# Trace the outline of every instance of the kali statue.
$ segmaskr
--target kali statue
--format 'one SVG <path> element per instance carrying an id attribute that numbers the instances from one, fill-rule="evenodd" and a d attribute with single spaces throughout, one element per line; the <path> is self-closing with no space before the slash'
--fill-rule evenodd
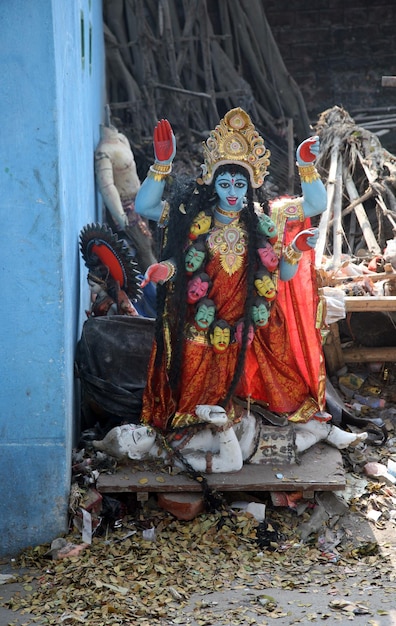
<path id="1" fill-rule="evenodd" d="M 311 137 L 300 144 L 296 153 L 302 191 L 301 197 L 282 197 L 270 202 L 266 200 L 263 185 L 269 163 L 270 153 L 245 110 L 235 108 L 227 113 L 203 144 L 202 176 L 186 181 L 174 181 L 168 203 L 162 200 L 166 179 L 170 175 L 176 151 L 175 137 L 168 120 L 159 121 L 154 132 L 155 160 L 136 197 L 135 210 L 145 218 L 166 223 L 166 242 L 161 260 L 148 268 L 142 286 L 150 281 L 158 285 L 157 325 L 143 401 L 140 427 L 130 427 L 132 441 L 146 439 L 149 456 L 159 442 L 151 428 L 174 445 L 185 436 L 189 438 L 182 451 L 192 466 L 201 471 L 236 471 L 247 461 L 254 462 L 257 442 L 265 431 L 265 422 L 260 419 L 264 409 L 271 424 L 289 425 L 295 449 L 300 453 L 323 439 L 341 448 L 364 439 L 367 433 L 351 434 L 330 424 L 331 416 L 325 409 L 325 371 L 321 340 L 321 302 L 316 286 L 313 250 L 318 238 L 318 229 L 311 227 L 310 219 L 326 210 L 326 190 L 314 165 L 319 149 L 319 137 Z"/>

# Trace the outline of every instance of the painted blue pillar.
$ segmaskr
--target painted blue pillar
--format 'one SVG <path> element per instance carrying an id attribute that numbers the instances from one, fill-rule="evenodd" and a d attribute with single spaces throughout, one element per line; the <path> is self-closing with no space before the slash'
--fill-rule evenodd
<path id="1" fill-rule="evenodd" d="M 104 106 L 104 50 L 101 0 L 14 0 L 0 3 L 0 53 L 1 81 L 0 114 L 2 133 L 0 144 L 0 281 L 2 297 L 0 333 L 0 555 L 11 555 L 28 546 L 48 542 L 66 531 L 71 469 L 71 454 L 76 411 L 73 368 L 75 349 L 87 305 L 86 272 L 80 259 L 77 236 L 84 225 L 97 219 L 97 205 L 94 179 L 93 156 Z"/>

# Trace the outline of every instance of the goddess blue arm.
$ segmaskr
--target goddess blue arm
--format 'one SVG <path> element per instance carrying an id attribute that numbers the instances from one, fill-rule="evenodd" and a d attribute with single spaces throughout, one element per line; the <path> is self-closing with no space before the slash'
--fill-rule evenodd
<path id="1" fill-rule="evenodd" d="M 280 279 L 284 281 L 288 281 L 292 279 L 295 275 L 297 271 L 298 267 L 298 261 L 294 263 L 289 263 L 283 255 L 280 260 L 279 267 L 279 275 Z M 316 227 L 315 229 L 309 229 L 312 231 L 312 235 L 305 239 L 306 244 L 312 249 L 314 248 L 318 240 L 319 231 Z M 298 237 L 297 236 L 290 245 L 292 246 L 295 251 L 297 256 L 299 254 L 298 243 L 294 243 Z"/>
<path id="2" fill-rule="evenodd" d="M 327 204 L 327 194 L 326 189 L 320 177 L 314 178 L 311 182 L 307 182 L 303 173 L 299 169 L 303 201 L 303 209 L 305 217 L 311 217 L 322 214 L 326 210 Z M 313 166 L 319 151 L 320 146 L 319 141 L 319 137 L 315 136 L 308 139 L 301 143 L 297 149 L 296 153 L 297 165 L 302 167 Z"/>
<path id="3" fill-rule="evenodd" d="M 311 183 L 301 182 L 301 185 L 303 193 L 303 208 L 305 217 L 311 217 L 322 214 L 326 210 L 327 204 L 327 194 L 326 189 L 321 179 L 319 179 Z"/>
<path id="4" fill-rule="evenodd" d="M 176 153 L 176 140 L 173 132 L 168 120 L 161 119 L 157 124 L 154 130 L 154 145 L 155 163 L 150 168 L 148 175 L 141 186 L 135 200 L 135 211 L 144 217 L 158 222 L 162 213 L 162 197 L 165 185 L 166 178 L 170 174 L 172 167 L 172 163 Z"/>
<path id="5" fill-rule="evenodd" d="M 297 163 L 299 170 L 302 193 L 302 206 L 305 218 L 311 217 L 322 214 L 327 209 L 327 194 L 326 189 L 315 168 L 314 163 L 319 152 L 319 137 L 314 136 L 301 143 L 297 149 L 296 154 Z M 279 265 L 279 275 L 281 279 L 287 281 L 292 279 L 296 274 L 298 267 L 299 246 L 294 244 L 297 236 L 290 245 L 295 252 L 295 257 L 292 262 L 288 261 L 283 255 Z M 318 231 L 316 229 L 311 236 L 306 239 L 306 243 L 310 248 L 314 248 L 318 239 Z"/>
<path id="6" fill-rule="evenodd" d="M 295 275 L 297 271 L 298 267 L 298 263 L 293 265 L 289 263 L 285 262 L 283 258 L 281 258 L 279 265 L 279 275 L 280 279 L 286 282 L 291 280 Z"/>
<path id="7" fill-rule="evenodd" d="M 158 222 L 162 213 L 162 197 L 165 184 L 165 180 L 158 181 L 151 177 L 147 177 L 142 184 L 135 199 L 135 209 L 137 213 L 148 219 Z"/>

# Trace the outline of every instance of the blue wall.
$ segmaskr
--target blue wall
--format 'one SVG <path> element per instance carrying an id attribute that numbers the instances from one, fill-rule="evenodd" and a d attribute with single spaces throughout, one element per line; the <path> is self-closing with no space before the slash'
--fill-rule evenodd
<path id="1" fill-rule="evenodd" d="M 99 138 L 99 130 L 104 104 L 104 50 L 101 0 L 14 0 L 0 3 L 1 128 L 0 155 L 0 281 L 2 297 L 0 335 L 0 555 L 10 555 L 27 546 L 47 542 L 67 531 L 67 515 L 76 406 L 73 371 L 74 354 L 88 302 L 86 271 L 80 259 L 78 237 L 82 226 L 97 219 L 97 197 L 94 184 L 93 153 Z"/>

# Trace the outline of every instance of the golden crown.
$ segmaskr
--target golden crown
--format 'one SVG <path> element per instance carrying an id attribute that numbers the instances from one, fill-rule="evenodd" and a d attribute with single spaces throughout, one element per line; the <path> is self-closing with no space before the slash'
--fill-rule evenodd
<path id="1" fill-rule="evenodd" d="M 257 132 L 248 114 L 242 109 L 238 107 L 229 111 L 211 133 L 208 139 L 203 144 L 204 162 L 202 166 L 202 183 L 211 184 L 215 171 L 222 164 L 239 164 L 249 171 L 252 187 L 257 188 L 263 184 L 269 164 L 270 151 L 265 146 L 263 138 Z"/>

